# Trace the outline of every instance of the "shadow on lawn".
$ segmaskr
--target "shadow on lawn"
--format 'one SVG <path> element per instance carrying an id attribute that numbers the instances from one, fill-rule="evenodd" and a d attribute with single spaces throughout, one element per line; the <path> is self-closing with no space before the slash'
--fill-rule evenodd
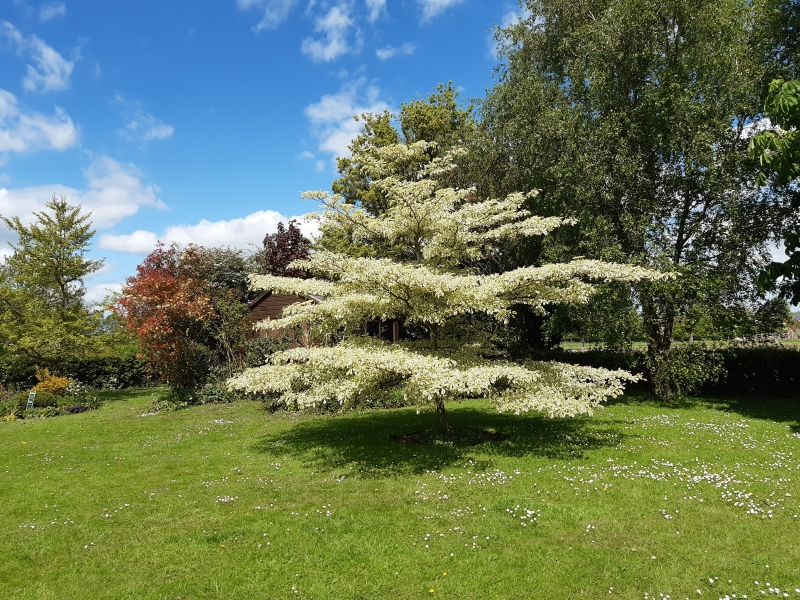
<path id="1" fill-rule="evenodd" d="M 103 389 L 99 391 L 99 394 L 103 400 L 109 402 L 124 401 L 160 393 L 167 389 L 163 387 L 150 387 L 146 388 L 127 388 L 116 390 Z"/>
<path id="2" fill-rule="evenodd" d="M 442 443 L 427 445 L 404 444 L 390 438 L 436 428 L 435 416 L 429 411 L 417 415 L 414 409 L 399 409 L 310 418 L 299 422 L 278 434 L 264 437 L 255 444 L 254 451 L 277 456 L 291 456 L 317 472 L 345 472 L 348 476 L 389 477 L 443 469 L 472 457 L 475 469 L 488 468 L 492 456 L 515 457 L 534 455 L 557 459 L 580 459 L 586 451 L 619 444 L 622 436 L 616 428 L 587 419 L 552 419 L 530 415 L 519 416 L 495 413 L 493 409 L 461 405 L 448 410 L 452 424 L 456 429 L 481 429 L 496 432 L 506 439 L 491 440 L 476 446 Z"/>
<path id="3" fill-rule="evenodd" d="M 800 400 L 796 398 L 729 398 L 719 401 L 728 405 L 726 409 L 751 418 L 769 420 L 777 422 L 788 423 L 791 428 L 797 432 L 800 428 Z"/>
<path id="4" fill-rule="evenodd" d="M 609 406 L 615 404 L 645 404 L 664 409 L 690 409 L 698 407 L 707 407 L 726 412 L 733 412 L 745 417 L 782 423 L 786 423 L 795 433 L 800 432 L 800 398 L 794 398 L 754 397 L 750 396 L 735 397 L 698 397 L 686 398 L 673 402 L 658 401 L 642 395 L 625 395 L 608 403 Z"/>

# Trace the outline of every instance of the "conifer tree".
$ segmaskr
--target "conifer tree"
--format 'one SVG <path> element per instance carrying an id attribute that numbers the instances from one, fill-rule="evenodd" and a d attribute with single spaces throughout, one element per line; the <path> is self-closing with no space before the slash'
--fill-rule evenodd
<path id="1" fill-rule="evenodd" d="M 56 366 L 65 358 L 82 356 L 96 348 L 99 339 L 97 335 L 98 315 L 92 313 L 84 302 L 85 291 L 83 278 L 101 268 L 103 261 L 86 259 L 90 241 L 95 232 L 91 229 L 90 214 L 81 214 L 81 207 L 69 205 L 63 195 L 60 200 L 54 196 L 46 205 L 46 211 L 34 213 L 35 221 L 28 226 L 17 217 L 0 217 L 7 227 L 17 235 L 18 241 L 10 244 L 12 252 L 0 267 L 0 341 L 5 351 L 36 361 L 44 365 Z"/>

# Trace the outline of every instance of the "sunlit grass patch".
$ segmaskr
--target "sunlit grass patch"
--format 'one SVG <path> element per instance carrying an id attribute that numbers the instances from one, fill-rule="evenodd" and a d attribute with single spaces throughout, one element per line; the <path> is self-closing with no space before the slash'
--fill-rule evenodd
<path id="1" fill-rule="evenodd" d="M 408 410 L 365 412 L 333 417 L 267 413 L 258 402 L 203 406 L 151 415 L 151 392 L 140 392 L 108 403 L 99 410 L 58 419 L 0 423 L 0 597 L 29 598 L 539 598 L 659 598 L 800 596 L 800 478 L 800 409 L 790 401 L 685 402 L 675 407 L 625 398 L 590 418 L 559 420 L 498 414 L 485 404 L 452 405 L 453 425 L 465 431 L 490 430 L 494 435 L 460 444 L 400 440 L 435 428 L 435 415 Z"/>

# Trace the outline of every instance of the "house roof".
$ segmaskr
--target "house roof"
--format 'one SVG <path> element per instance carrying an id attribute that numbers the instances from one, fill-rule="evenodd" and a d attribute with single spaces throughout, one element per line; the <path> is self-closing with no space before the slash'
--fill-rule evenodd
<path id="1" fill-rule="evenodd" d="M 292 294 L 288 294 L 276 293 L 271 290 L 266 290 L 248 303 L 248 309 L 253 309 L 260 305 L 263 301 L 272 296 L 299 297 L 299 296 Z M 323 301 L 321 297 L 313 295 L 309 295 L 308 298 L 316 303 Z"/>

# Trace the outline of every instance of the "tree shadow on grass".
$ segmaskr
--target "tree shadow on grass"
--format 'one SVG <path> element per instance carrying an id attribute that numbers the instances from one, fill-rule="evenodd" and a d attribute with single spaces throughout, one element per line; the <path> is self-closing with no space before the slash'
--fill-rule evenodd
<path id="1" fill-rule="evenodd" d="M 750 418 L 788 424 L 794 432 L 800 432 L 800 398 L 785 398 L 750 396 L 714 397 L 694 397 L 682 398 L 673 402 L 669 402 L 652 399 L 644 395 L 626 395 L 606 403 L 610 406 L 616 404 L 644 404 L 664 409 L 688 409 L 704 407 L 727 412 L 732 412 Z"/>
<path id="2" fill-rule="evenodd" d="M 622 439 L 622 432 L 607 422 L 600 423 L 587 418 L 551 419 L 536 415 L 520 416 L 496 413 L 492 408 L 461 405 L 449 408 L 450 421 L 456 429 L 488 430 L 496 434 L 482 444 L 436 442 L 428 445 L 409 444 L 391 439 L 437 428 L 435 416 L 430 410 L 418 415 L 414 409 L 398 409 L 315 417 L 301 420 L 278 434 L 264 436 L 254 444 L 253 450 L 263 454 L 282 457 L 291 456 L 316 472 L 342 474 L 351 477 L 395 477 L 443 469 L 472 460 L 471 468 L 477 471 L 489 467 L 492 456 L 512 457 L 535 456 L 564 460 L 582 458 L 587 451 L 619 444 Z"/>
<path id="3" fill-rule="evenodd" d="M 728 405 L 725 409 L 747 417 L 788 424 L 791 429 L 796 432 L 800 431 L 800 399 L 794 398 L 750 397 L 733 397 L 717 401 L 721 404 Z"/>

